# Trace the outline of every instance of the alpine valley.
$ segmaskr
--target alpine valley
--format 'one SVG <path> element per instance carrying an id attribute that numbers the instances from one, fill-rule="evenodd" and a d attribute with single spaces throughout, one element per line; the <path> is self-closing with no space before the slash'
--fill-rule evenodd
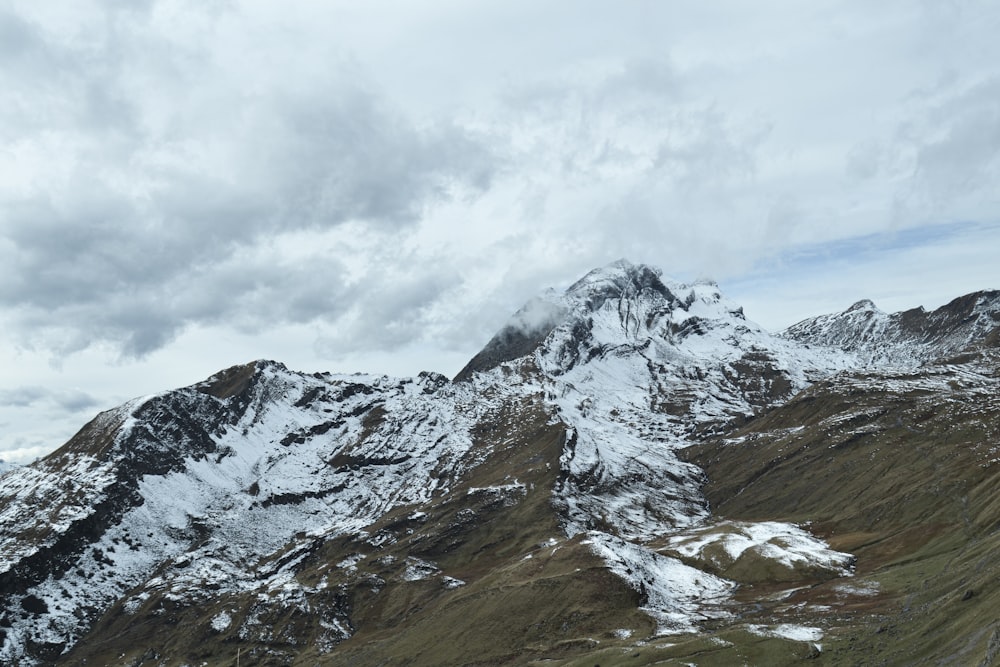
<path id="1" fill-rule="evenodd" d="M 754 324 L 712 284 L 668 282 L 657 269 L 621 261 L 588 274 L 563 292 L 546 291 L 519 310 L 453 380 L 428 372 L 413 378 L 297 372 L 270 360 L 230 368 L 192 386 L 138 399 L 98 415 L 60 449 L 33 464 L 0 471 L 0 664 L 19 665 L 788 665 L 994 665 L 1000 657 L 1000 292 L 970 293 L 930 313 L 920 308 L 890 315 L 863 300 L 844 312 L 806 320 L 776 335 Z"/>

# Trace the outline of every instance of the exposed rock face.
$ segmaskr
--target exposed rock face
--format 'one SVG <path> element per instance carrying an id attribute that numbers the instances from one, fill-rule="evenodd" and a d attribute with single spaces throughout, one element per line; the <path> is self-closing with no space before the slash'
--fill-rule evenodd
<path id="1" fill-rule="evenodd" d="M 455 381 L 465 381 L 471 379 L 473 373 L 490 370 L 505 362 L 512 361 L 532 354 L 567 314 L 563 306 L 540 297 L 531 301 L 516 313 L 511 319 L 463 369 L 455 376 Z"/>
<path id="2" fill-rule="evenodd" d="M 872 365 L 897 365 L 913 367 L 927 361 L 956 354 L 969 346 L 995 339 L 1000 322 L 1000 291 L 982 291 L 960 297 L 933 311 L 927 312 L 921 307 L 889 315 L 879 310 L 868 300 L 860 301 L 844 312 L 807 319 L 787 329 L 783 334 L 789 338 L 809 344 L 835 347 L 857 354 L 862 362 Z"/>
<path id="3" fill-rule="evenodd" d="M 824 629 L 866 627 L 868 616 L 850 616 L 859 595 L 843 595 L 843 628 L 817 628 L 822 613 L 767 603 L 777 587 L 868 590 L 852 573 L 874 571 L 842 532 L 878 530 L 878 526 L 822 509 L 806 514 L 782 499 L 790 481 L 760 486 L 803 456 L 791 435 L 800 425 L 836 444 L 810 466 L 836 466 L 870 422 L 886 425 L 896 409 L 854 415 L 847 393 L 867 394 L 892 383 L 912 393 L 992 392 L 997 367 L 990 348 L 1000 322 L 1000 293 L 984 292 L 957 299 L 941 309 L 886 315 L 865 301 L 840 314 L 817 317 L 774 336 L 751 322 L 713 284 L 666 281 L 659 270 L 622 261 L 590 273 L 562 293 L 548 291 L 522 308 L 453 381 L 432 372 L 408 379 L 361 375 L 302 374 L 267 360 L 227 369 L 196 385 L 136 400 L 99 416 L 50 457 L 0 476 L 0 662 L 15 664 L 191 664 L 232 662 L 238 652 L 259 664 L 470 664 L 470 646 L 483 664 L 559 660 L 632 647 L 653 662 L 716 651 L 721 662 L 752 654 L 772 665 L 776 654 L 805 658 Z M 836 479 L 828 489 L 799 469 L 813 483 L 798 492 L 840 497 Z M 918 414 L 901 412 L 900 434 L 925 428 Z M 823 521 L 820 536 L 842 541 L 831 547 L 801 524 Z M 665 633 L 685 638 L 651 649 L 647 640 Z M 863 510 L 893 516 L 892 498 Z M 757 440 L 783 443 L 756 460 Z M 915 379 L 897 383 L 901 363 Z M 711 477 L 722 469 L 729 483 Z"/>
<path id="4" fill-rule="evenodd" d="M 473 419 L 477 406 L 466 406 L 470 417 L 457 413 L 464 398 L 454 392 L 441 397 L 439 380 L 428 376 L 415 381 L 351 376 L 310 376 L 291 372 L 275 362 L 259 362 L 223 372 L 202 384 L 136 401 L 98 417 L 55 454 L 3 481 L 0 586 L 6 608 L 15 608 L 27 595 L 50 601 L 47 613 L 7 616 L 6 659 L 46 658 L 48 649 L 33 651 L 30 646 L 69 644 L 86 631 L 88 624 L 137 585 L 167 591 L 182 599 L 199 599 L 206 590 L 254 590 L 268 582 L 260 579 L 261 564 L 308 532 L 336 535 L 366 526 L 393 507 L 427 501 L 438 487 L 448 485 L 466 464 L 462 459 L 471 445 L 466 419 Z"/>

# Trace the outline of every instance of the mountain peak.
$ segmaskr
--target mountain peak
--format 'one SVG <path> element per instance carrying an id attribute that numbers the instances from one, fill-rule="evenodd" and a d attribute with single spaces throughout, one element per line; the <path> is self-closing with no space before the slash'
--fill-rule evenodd
<path id="1" fill-rule="evenodd" d="M 455 377 L 455 381 L 468 380 L 474 372 L 488 370 L 501 364 L 530 354 L 542 344 L 551 332 L 568 318 L 575 311 L 596 312 L 610 299 L 634 296 L 649 290 L 663 296 L 673 296 L 660 279 L 662 271 L 657 268 L 620 259 L 603 267 L 593 269 L 561 293 L 551 288 L 530 300 L 512 316 L 484 347 Z"/>
<path id="2" fill-rule="evenodd" d="M 918 307 L 890 314 L 884 313 L 866 299 L 859 301 L 843 312 L 813 317 L 792 325 L 781 335 L 800 342 L 837 348 L 856 354 L 863 364 L 889 364 L 909 367 L 918 365 L 931 359 L 958 353 L 982 340 L 1000 324 L 1000 292 L 981 291 L 959 297 L 933 311 Z"/>
<path id="3" fill-rule="evenodd" d="M 717 332 L 719 340 L 726 337 L 725 331 L 760 329 L 746 321 L 741 307 L 725 298 L 715 282 L 708 280 L 685 283 L 662 279 L 662 269 L 622 259 L 590 271 L 562 292 L 550 289 L 525 304 L 455 377 L 456 382 L 468 379 L 476 372 L 489 370 L 503 363 L 524 357 L 537 351 L 548 360 L 546 367 L 563 369 L 614 348 L 639 350 L 655 339 L 658 345 L 673 346 L 692 336 L 703 337 L 710 332 Z"/>
<path id="4" fill-rule="evenodd" d="M 589 284 L 610 281 L 626 281 L 647 282 L 654 278 L 658 280 L 662 273 L 662 269 L 643 264 L 635 264 L 625 259 L 620 259 L 607 265 L 593 269 L 586 274 L 567 289 L 567 293 L 572 293 Z"/>
<path id="5" fill-rule="evenodd" d="M 663 295 L 668 295 L 669 291 L 661 279 L 662 269 L 642 264 L 634 264 L 623 258 L 606 266 L 592 270 L 569 287 L 565 293 L 567 299 L 581 303 L 586 303 L 591 310 L 599 309 L 607 298 L 636 295 L 644 290 L 651 290 Z"/>
<path id="6" fill-rule="evenodd" d="M 881 312 L 874 303 L 874 302 L 869 299 L 861 299 L 848 308 L 845 312 L 846 313 L 861 311 Z"/>

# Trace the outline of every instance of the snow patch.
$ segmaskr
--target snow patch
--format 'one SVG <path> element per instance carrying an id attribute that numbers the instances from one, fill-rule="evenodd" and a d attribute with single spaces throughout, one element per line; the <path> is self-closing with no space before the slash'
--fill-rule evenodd
<path id="1" fill-rule="evenodd" d="M 356 553 L 340 561 L 337 565 L 338 568 L 352 572 L 357 570 L 357 563 L 358 563 L 365 558 L 364 554 Z"/>
<path id="2" fill-rule="evenodd" d="M 836 584 L 834 588 L 839 594 L 864 597 L 871 597 L 879 594 L 880 590 L 880 584 L 876 581 L 868 580 L 844 582 Z"/>
<path id="3" fill-rule="evenodd" d="M 414 557 L 407 557 L 405 569 L 402 578 L 406 581 L 417 581 L 431 578 L 440 573 L 440 568 L 434 563 Z"/>
<path id="4" fill-rule="evenodd" d="M 730 614 L 721 607 L 735 588 L 734 583 L 686 565 L 674 558 L 664 556 L 644 547 L 605 533 L 592 531 L 588 534 L 592 540 L 591 549 L 607 563 L 609 568 L 642 595 L 644 601 L 641 608 L 657 622 L 657 634 L 662 635 L 696 632 L 698 623 L 711 618 L 726 618 Z"/>
<path id="5" fill-rule="evenodd" d="M 232 622 L 232 618 L 229 613 L 222 611 L 212 618 L 210 622 L 210 626 L 215 632 L 219 633 L 223 632 L 229 628 Z"/>
<path id="6" fill-rule="evenodd" d="M 669 538 L 667 542 L 668 548 L 685 557 L 703 559 L 725 568 L 750 549 L 762 556 L 774 560 L 789 568 L 802 567 L 818 567 L 846 575 L 850 574 L 855 557 L 850 554 L 831 550 L 827 544 L 796 525 L 779 522 L 760 522 L 756 523 L 726 521 L 686 531 Z M 706 556 L 710 548 L 718 545 L 722 547 L 729 562 L 725 562 L 718 556 Z"/>
<path id="7" fill-rule="evenodd" d="M 776 626 L 769 626 L 749 624 L 746 627 L 749 632 L 762 637 L 774 637 L 803 642 L 817 642 L 823 638 L 823 632 L 820 628 L 790 624 L 780 624 Z"/>

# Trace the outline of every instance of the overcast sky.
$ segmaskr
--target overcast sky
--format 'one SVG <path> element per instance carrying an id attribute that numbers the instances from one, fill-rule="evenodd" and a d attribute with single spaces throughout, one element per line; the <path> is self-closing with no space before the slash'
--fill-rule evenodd
<path id="1" fill-rule="evenodd" d="M 409 376 L 425 368 L 453 375 L 521 304 L 547 286 L 566 286 L 588 270 L 623 257 L 660 266 L 674 280 L 714 279 L 755 321 L 773 329 L 871 297 L 885 311 L 940 304 L 967 292 L 1000 286 L 1000 3 L 959 0 L 824 2 L 537 1 L 469 2 L 158 0 L 44 2 L 0 0 L 0 458 L 26 462 L 59 446 L 95 413 L 135 396 L 191 384 L 224 367 L 258 358 L 275 358 L 298 370 L 363 371 Z"/>

